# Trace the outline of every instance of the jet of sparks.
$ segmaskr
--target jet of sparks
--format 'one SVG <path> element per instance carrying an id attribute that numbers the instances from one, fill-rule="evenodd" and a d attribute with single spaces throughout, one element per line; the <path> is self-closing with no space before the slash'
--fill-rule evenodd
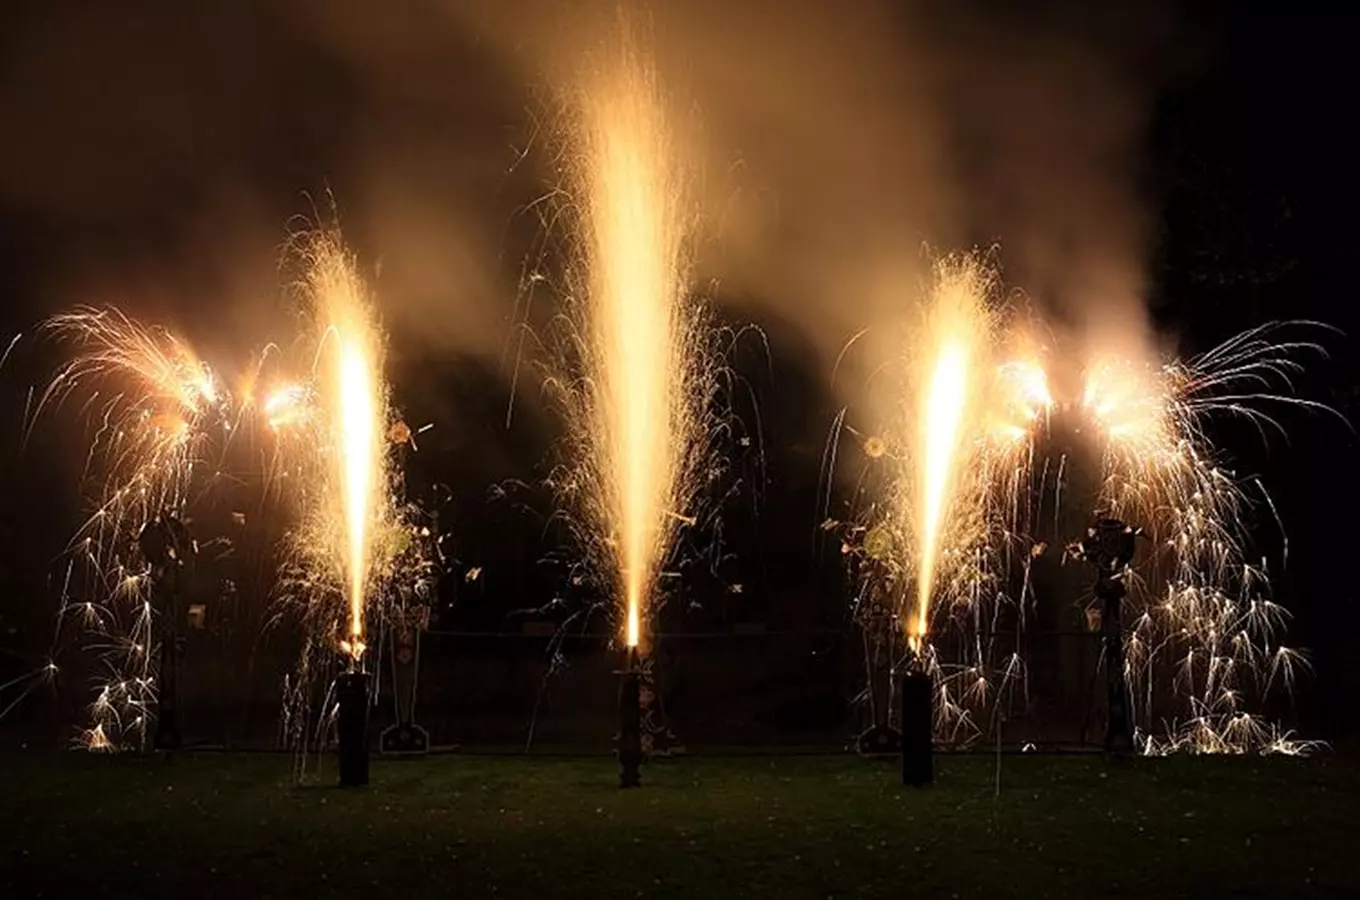
<path id="1" fill-rule="evenodd" d="M 274 458 L 270 466 L 282 505 L 297 518 L 284 543 L 277 589 L 281 613 L 299 617 L 304 637 L 297 668 L 285 682 L 283 729 L 302 774 L 310 754 L 324 744 L 330 717 L 329 687 L 337 662 L 354 672 L 377 665 L 368 650 L 383 646 L 369 637 L 395 621 L 409 623 L 421 620 L 419 607 L 432 595 L 439 567 L 438 532 L 421 506 L 405 499 L 393 447 L 413 444 L 413 432 L 392 410 L 383 371 L 385 344 L 374 302 L 354 255 L 345 245 L 337 227 L 299 234 L 292 244 L 291 263 L 302 270 L 297 285 L 303 331 L 289 348 L 265 352 L 256 379 L 261 386 L 257 414 L 268 427 Z"/>
<path id="2" fill-rule="evenodd" d="M 365 651 L 365 603 L 381 533 L 388 481 L 386 443 L 387 395 L 381 373 L 383 342 L 375 312 L 355 260 L 335 231 L 320 231 L 305 238 L 303 254 L 307 265 L 304 287 L 317 336 L 314 383 L 322 429 L 313 448 L 322 454 L 316 473 L 326 488 L 315 495 L 312 528 L 306 537 L 317 557 L 343 560 L 342 584 L 345 603 L 343 650 L 357 668 Z M 301 419 L 310 390 L 290 382 L 266 397 L 265 413 L 276 428 Z"/>
<path id="3" fill-rule="evenodd" d="M 625 22 L 618 32 L 619 43 L 586 75 L 573 97 L 571 191 L 577 206 L 580 267 L 574 322 L 580 384 L 571 414 L 588 489 L 588 526 L 609 539 L 595 538 L 602 570 L 610 571 L 623 608 L 625 644 L 634 649 L 642 640 L 643 622 L 678 524 L 683 522 L 706 445 L 703 423 L 713 376 L 702 372 L 702 308 L 687 296 L 688 265 L 685 244 L 690 217 L 690 192 L 674 141 L 657 72 Z"/>
<path id="4" fill-rule="evenodd" d="M 1014 354 L 1004 340 L 1001 313 L 995 301 L 996 275 L 976 256 L 959 256 L 939 260 L 920 321 L 911 335 L 907 418 L 912 424 L 899 501 L 905 504 L 915 572 L 915 599 L 905 625 L 910 646 L 919 653 L 930 629 L 932 608 L 938 594 L 948 595 L 952 603 L 964 602 L 977 585 L 974 548 L 990 541 L 998 529 L 1008 530 L 1014 511 L 1015 492 L 1004 490 L 1027 469 L 1030 440 L 1043 414 L 1052 404 L 1043 367 L 1035 355 Z"/>
<path id="5" fill-rule="evenodd" d="M 1035 440 L 1054 407 L 1043 348 L 1010 308 L 999 302 L 999 278 L 985 259 L 976 254 L 939 258 L 924 295 L 904 324 L 900 364 L 886 366 L 895 399 L 878 433 L 862 441 L 869 468 L 858 494 L 866 503 L 849 524 L 851 539 L 841 546 L 853 561 L 862 583 L 855 614 L 874 650 L 865 654 L 872 698 L 894 642 L 905 638 L 912 664 L 936 678 L 937 728 L 954 737 L 978 730 L 972 715 L 1024 680 L 1024 663 L 1016 653 L 1002 654 L 984 632 L 995 631 L 1003 601 L 1024 601 L 1031 561 L 1044 550 L 1026 537 L 1033 514 Z M 944 659 L 930 640 L 943 614 L 971 634 L 963 643 L 966 659 Z M 1012 572 L 1025 576 L 1017 596 L 1010 596 Z"/>

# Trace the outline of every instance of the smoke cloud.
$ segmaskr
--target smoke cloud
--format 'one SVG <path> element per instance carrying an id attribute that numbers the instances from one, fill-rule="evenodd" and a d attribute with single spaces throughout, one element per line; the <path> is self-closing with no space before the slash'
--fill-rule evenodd
<path id="1" fill-rule="evenodd" d="M 694 165 L 703 173 L 706 231 L 700 263 L 725 301 L 752 303 L 752 316 L 790 319 L 811 337 L 826 365 L 864 328 L 900 320 L 926 275 L 932 253 L 995 246 L 1009 286 L 1023 288 L 1057 330 L 1109 344 L 1112 334 L 1138 348 L 1147 340 L 1143 295 L 1155 203 L 1141 174 L 1146 132 L 1158 88 L 1186 61 L 1185 53 L 1167 51 L 1177 20 L 1167 9 L 1097 14 L 1057 4 L 988 5 L 987 14 L 966 4 L 754 0 L 739 4 L 694 0 L 683 4 L 641 4 L 674 96 L 677 118 L 697 127 Z M 570 77 L 573 65 L 608 36 L 618 4 L 541 2 L 447 5 L 460 28 L 499 52 L 525 83 L 540 85 Z"/>
<path id="2" fill-rule="evenodd" d="M 426 0 L 379 12 L 369 3 L 343 2 L 247 3 L 162 10 L 151 4 L 61 11 L 43 6 L 16 16 L 0 76 L 0 108 L 13 136 L 0 151 L 0 208 L 44 244 L 25 292 L 39 308 L 130 292 L 164 299 L 143 303 L 219 340 L 242 340 L 277 312 L 277 250 L 290 217 L 328 209 L 330 189 L 349 238 L 373 268 L 397 354 L 471 353 L 493 359 L 512 341 L 521 264 L 541 226 L 529 207 L 553 180 L 549 127 L 555 92 L 615 19 L 615 2 Z M 1008 284 L 1022 287 L 1064 328 L 1128 332 L 1144 327 L 1142 297 L 1153 204 L 1139 182 L 1142 142 L 1156 88 L 1179 62 L 1164 51 L 1174 21 L 1167 14 L 1075 15 L 1054 4 L 989 5 L 986 16 L 965 4 L 813 0 L 688 1 L 647 10 L 663 72 L 674 89 L 677 117 L 694 126 L 694 164 L 702 174 L 705 232 L 699 262 L 725 302 L 749 304 L 750 317 L 788 320 L 809 336 L 827 367 L 855 332 L 897 318 L 921 284 L 932 250 L 997 244 Z"/>

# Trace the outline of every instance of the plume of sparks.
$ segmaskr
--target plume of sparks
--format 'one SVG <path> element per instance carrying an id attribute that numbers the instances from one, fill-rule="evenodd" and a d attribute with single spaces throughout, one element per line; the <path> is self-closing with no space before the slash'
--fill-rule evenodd
<path id="1" fill-rule="evenodd" d="M 708 457 L 711 404 L 719 377 L 710 357 L 711 331 L 702 303 L 690 296 L 687 239 L 692 220 L 690 188 L 667 114 L 658 74 L 627 23 L 622 22 L 616 43 L 592 66 L 572 96 L 567 165 L 578 261 L 572 273 L 570 307 L 565 323 L 568 376 L 559 382 L 567 401 L 569 426 L 577 465 L 565 480 L 580 512 L 578 534 L 606 593 L 616 598 L 623 616 L 623 642 L 632 649 L 644 641 L 644 622 L 657 599 L 661 577 L 680 525 L 693 522 L 691 506 Z"/>
<path id="2" fill-rule="evenodd" d="M 1012 686 L 1024 671 L 1018 655 L 997 661 L 980 635 L 994 628 L 1002 600 L 1008 597 L 1010 565 L 1017 558 L 1026 572 L 1031 554 L 1011 552 L 1025 542 L 1023 526 L 1028 515 L 1034 437 L 1052 404 L 1045 370 L 1036 346 L 1021 331 L 1005 332 L 1006 312 L 998 301 L 998 282 L 994 272 L 979 256 L 961 255 L 937 260 L 932 282 L 907 337 L 896 410 L 881 435 L 866 440 L 865 451 L 883 484 L 853 530 L 862 535 L 866 594 L 887 599 L 875 607 L 890 608 L 917 665 L 937 675 L 941 724 L 953 732 L 972 721 L 964 701 L 987 701 L 995 690 Z M 976 638 L 965 642 L 972 660 L 943 660 L 929 639 L 943 610 Z M 1000 684 L 989 681 L 989 673 L 1000 675 Z"/>
<path id="3" fill-rule="evenodd" d="M 307 367 L 299 373 L 286 373 L 263 392 L 258 410 L 276 437 L 274 470 L 288 475 L 284 495 L 300 517 L 287 539 L 279 587 L 287 609 L 301 612 L 305 641 L 297 672 L 287 681 L 284 732 L 304 763 L 310 748 L 323 742 L 329 713 L 313 722 L 317 687 L 327 683 L 338 653 L 352 671 L 363 667 L 369 645 L 393 613 L 405 616 L 427 600 L 435 578 L 434 537 L 419 508 L 405 501 L 396 452 L 411 441 L 411 430 L 393 416 L 383 374 L 384 341 L 372 300 L 352 255 L 336 229 L 304 233 L 293 246 L 303 271 L 299 288 L 307 327 L 297 354 Z"/>
<path id="4" fill-rule="evenodd" d="M 1126 672 L 1138 703 L 1140 738 L 1146 752 L 1301 752 L 1309 748 L 1244 708 L 1249 701 L 1262 702 L 1273 688 L 1290 689 L 1305 662 L 1301 652 L 1279 645 L 1288 613 L 1270 598 L 1265 563 L 1254 564 L 1246 557 L 1248 514 L 1253 506 L 1274 507 L 1258 483 L 1241 481 L 1227 468 L 1204 430 L 1213 415 L 1241 416 L 1260 429 L 1280 428 L 1269 409 L 1271 405 L 1318 405 L 1290 395 L 1292 378 L 1301 371 L 1300 352 L 1322 352 L 1317 343 L 1271 340 L 1282 325 L 1268 324 L 1243 333 L 1195 359 L 1159 364 L 1142 355 L 1102 351 L 1093 352 L 1085 373 L 1081 407 L 1098 434 L 1102 451 L 1101 505 L 1111 514 L 1143 529 L 1152 541 L 1151 562 L 1136 568 L 1148 577 L 1129 579 L 1134 614 L 1126 631 Z M 1163 737 L 1153 737 L 1159 721 L 1165 723 Z"/>
<path id="5" fill-rule="evenodd" d="M 983 385 L 980 374 L 988 370 L 992 332 L 984 272 L 967 261 L 960 265 L 948 260 L 937 267 L 936 279 L 921 327 L 923 350 L 916 364 L 913 419 L 916 425 L 909 496 L 917 586 L 914 609 L 908 616 L 907 633 L 914 649 L 918 651 L 927 633 L 937 570 L 942 568 L 941 547 L 950 536 L 961 536 L 980 522 L 969 502 L 985 494 L 969 496 L 969 486 L 964 483 L 973 447 Z"/>
<path id="6" fill-rule="evenodd" d="M 311 322 L 307 342 L 312 367 L 304 380 L 286 381 L 266 394 L 260 409 L 275 432 L 301 431 L 305 438 L 279 446 L 301 456 L 290 463 L 303 476 L 297 487 L 304 521 L 292 537 L 294 571 L 309 587 L 307 605 L 319 604 L 342 650 L 357 667 L 364 653 L 366 602 L 387 562 L 384 530 L 395 524 L 388 447 L 388 391 L 382 377 L 383 341 L 373 305 L 355 260 L 335 231 L 325 230 L 303 236 L 297 246 L 305 271 L 303 278 L 304 309 Z"/>
<path id="7" fill-rule="evenodd" d="M 261 408 L 265 421 L 274 432 L 306 432 L 308 423 L 308 419 L 315 407 L 315 400 L 307 384 L 299 382 L 286 382 L 267 393 Z"/>
<path id="8" fill-rule="evenodd" d="M 1137 563 L 1127 575 L 1134 612 L 1125 633 L 1127 674 L 1136 696 L 1141 747 L 1149 754 L 1179 751 L 1301 753 L 1312 747 L 1245 708 L 1276 690 L 1289 690 L 1306 663 L 1303 653 L 1280 644 L 1288 613 L 1270 598 L 1265 564 L 1247 561 L 1247 515 L 1256 506 L 1275 509 L 1257 481 L 1243 481 L 1227 470 L 1205 430 L 1211 416 L 1241 417 L 1261 431 L 1283 428 L 1270 414 L 1270 405 L 1321 406 L 1291 395 L 1301 353 L 1322 351 L 1313 341 L 1274 341 L 1279 324 L 1251 329 L 1199 357 L 1162 364 L 1106 346 L 1089 355 L 1075 406 L 1102 453 L 1101 510 L 1143 528 L 1154 548 L 1150 564 Z M 973 256 L 942 259 L 918 322 L 910 334 L 898 416 L 863 444 L 870 468 L 882 482 L 849 531 L 860 539 L 843 545 L 864 576 L 859 618 L 869 628 L 896 620 L 917 665 L 936 675 L 938 730 L 947 740 L 978 734 L 973 714 L 1025 675 L 1018 652 L 998 661 L 984 650 L 983 631 L 993 632 L 1015 560 L 1023 560 L 1022 602 L 1028 591 L 1028 562 L 1045 548 L 1030 541 L 1027 554 L 1013 554 L 1032 515 L 1035 434 L 1055 405 L 1042 357 L 1024 331 L 1010 327 L 994 301 L 995 277 Z M 945 610 L 965 634 L 966 659 L 943 659 L 940 644 L 930 640 Z"/>
<path id="9" fill-rule="evenodd" d="M 83 395 L 82 409 L 96 422 L 86 457 L 85 478 L 95 489 L 95 509 L 71 541 L 63 580 L 54 649 L 68 623 L 78 628 L 101 657 L 106 677 L 99 682 L 82 744 L 94 750 L 144 747 L 156 697 L 159 633 L 153 622 L 163 612 L 152 607 L 147 564 L 136 546 L 142 525 L 164 512 L 183 517 L 213 474 L 210 453 L 222 451 L 233 426 L 231 397 L 210 368 L 184 340 L 161 328 L 144 325 L 114 308 L 79 308 L 46 321 L 44 330 L 73 351 L 39 398 L 33 417 Z"/>
<path id="10" fill-rule="evenodd" d="M 99 424 L 87 457 L 87 475 L 99 474 L 103 500 L 83 529 L 81 536 L 119 525 L 130 515 L 138 526 L 158 510 L 180 508 L 186 503 L 196 465 L 201 465 L 208 440 L 231 430 L 230 398 L 212 371 L 185 342 L 164 329 L 144 326 L 114 308 L 83 308 L 48 319 L 44 330 L 75 349 L 72 357 L 54 376 L 36 406 L 34 418 L 50 405 L 62 403 L 83 385 L 90 388 L 85 407 L 94 411 Z"/>
<path id="11" fill-rule="evenodd" d="M 1050 403 L 1042 367 L 1035 360 L 1007 356 L 994 272 L 974 256 L 961 256 L 940 260 L 920 319 L 909 340 L 904 423 L 893 512 L 915 585 L 906 599 L 904 625 L 909 642 L 919 651 L 929 634 L 934 606 L 968 606 L 978 599 L 981 587 L 996 576 L 976 553 L 999 536 L 1012 533 L 1016 514 L 1015 479 L 1028 468 L 1032 430 Z"/>

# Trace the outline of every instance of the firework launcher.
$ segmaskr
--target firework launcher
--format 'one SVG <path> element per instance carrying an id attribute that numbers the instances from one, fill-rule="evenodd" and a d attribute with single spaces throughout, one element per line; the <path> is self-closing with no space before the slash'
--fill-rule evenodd
<path id="1" fill-rule="evenodd" d="M 369 707 L 369 674 L 361 669 L 359 656 L 351 655 L 351 667 L 337 678 L 336 689 L 338 711 L 337 724 L 339 767 L 339 783 L 341 787 L 362 787 L 369 783 L 368 713 Z"/>
<path id="2" fill-rule="evenodd" d="M 617 674 L 620 678 L 618 755 L 620 766 L 620 789 L 641 786 L 640 770 L 643 757 L 642 734 L 642 704 L 641 700 L 642 674 L 638 650 L 636 647 L 627 647 L 624 666 Z"/>
<path id="3" fill-rule="evenodd" d="M 418 681 L 420 634 L 428 625 L 428 607 L 421 607 L 421 614 L 402 616 L 391 630 L 393 690 L 396 722 L 381 733 L 379 744 L 382 755 L 422 755 L 429 752 L 429 733 L 413 720 Z"/>
<path id="4" fill-rule="evenodd" d="M 1108 753 L 1124 753 L 1133 749 L 1132 727 L 1125 669 L 1121 606 L 1127 592 L 1123 576 L 1134 557 L 1137 539 L 1142 532 L 1116 519 L 1104 518 L 1088 529 L 1087 536 L 1073 548 L 1074 555 L 1097 568 L 1097 577 L 1094 593 L 1100 604 L 1100 623 L 1107 681 L 1107 720 L 1105 748 Z"/>
<path id="5" fill-rule="evenodd" d="M 899 685 L 901 744 L 901 769 L 903 786 L 921 787 L 933 783 L 933 763 L 934 686 L 932 676 L 923 668 L 921 655 L 917 652 L 902 674 Z"/>
<path id="6" fill-rule="evenodd" d="M 139 534 L 139 547 L 150 568 L 152 606 L 160 621 L 159 681 L 156 696 L 154 750 L 175 751 L 182 746 L 180 714 L 180 681 L 179 674 L 183 645 L 178 628 L 184 592 L 197 548 L 184 524 L 172 514 L 165 513 L 146 523 Z"/>

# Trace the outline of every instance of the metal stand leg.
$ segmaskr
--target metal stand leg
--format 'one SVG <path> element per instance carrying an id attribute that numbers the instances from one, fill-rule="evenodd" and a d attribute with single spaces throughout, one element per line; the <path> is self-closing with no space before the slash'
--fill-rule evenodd
<path id="1" fill-rule="evenodd" d="M 161 646 L 160 682 L 158 687 L 155 732 L 153 739 L 153 750 L 168 752 L 180 749 L 182 745 L 179 716 L 179 658 L 178 640 L 172 633 L 163 638 Z"/>
<path id="2" fill-rule="evenodd" d="M 1126 680 L 1120 603 L 1124 593 L 1123 585 L 1117 582 L 1101 584 L 1098 594 L 1103 602 L 1102 621 L 1105 660 L 1107 675 L 1107 727 L 1105 741 L 1105 751 L 1112 753 L 1123 753 L 1133 750 L 1133 744 L 1127 685 Z"/>

